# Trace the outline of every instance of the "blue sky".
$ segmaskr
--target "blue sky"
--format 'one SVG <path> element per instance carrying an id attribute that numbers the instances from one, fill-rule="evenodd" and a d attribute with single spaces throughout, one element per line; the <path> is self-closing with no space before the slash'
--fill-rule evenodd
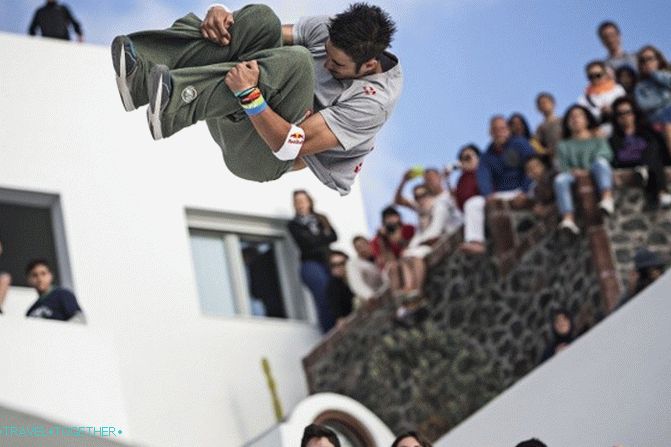
<path id="1" fill-rule="evenodd" d="M 365 163 L 361 178 L 371 229 L 379 221 L 379 210 L 391 201 L 395 187 L 405 169 L 413 165 L 435 166 L 452 162 L 459 147 L 468 142 L 474 142 L 482 147 L 486 145 L 488 118 L 495 113 L 523 112 L 534 128 L 540 119 L 534 108 L 534 96 L 543 89 L 556 95 L 560 113 L 579 96 L 586 85 L 582 68 L 587 61 L 604 56 L 605 52 L 595 34 L 595 26 L 606 18 L 620 23 L 625 48 L 632 52 L 648 42 L 658 46 L 671 57 L 671 11 L 667 0 L 642 0 L 638 1 L 586 0 L 382 0 L 374 2 L 389 11 L 398 23 L 398 31 L 392 49 L 401 59 L 405 75 L 405 89 L 394 114 L 379 136 L 377 147 Z M 201 14 L 211 2 L 196 0 L 101 0 L 97 1 L 71 0 L 66 2 L 83 25 L 87 42 L 105 45 L 116 35 L 143 29 L 168 27 L 172 20 L 190 11 Z M 273 7 L 286 24 L 303 15 L 335 13 L 345 8 L 349 1 L 270 0 L 266 3 Z M 25 33 L 33 12 L 44 1 L 26 0 L 0 0 L 0 31 Z M 227 0 L 231 8 L 243 6 L 243 2 Z"/>

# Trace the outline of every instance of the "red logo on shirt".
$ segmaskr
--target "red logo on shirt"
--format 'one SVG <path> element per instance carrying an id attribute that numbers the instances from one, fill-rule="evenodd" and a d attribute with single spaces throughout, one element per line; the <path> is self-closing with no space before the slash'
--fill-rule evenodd
<path id="1" fill-rule="evenodd" d="M 363 89 L 365 94 L 368 95 L 374 95 L 376 94 L 376 90 L 371 86 L 364 86 Z"/>
<path id="2" fill-rule="evenodd" d="M 354 170 L 355 174 L 357 174 L 361 171 L 363 163 L 364 162 L 360 162 L 360 163 L 356 165 Z"/>

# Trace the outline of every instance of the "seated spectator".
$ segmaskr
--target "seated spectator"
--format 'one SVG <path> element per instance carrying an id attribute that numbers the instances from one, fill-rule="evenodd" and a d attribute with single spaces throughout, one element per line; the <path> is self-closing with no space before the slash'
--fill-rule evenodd
<path id="1" fill-rule="evenodd" d="M 636 54 L 628 53 L 622 49 L 620 28 L 613 21 L 603 21 L 598 28 L 598 34 L 603 45 L 608 50 L 608 55 L 605 61 L 606 65 L 614 72 L 622 66 L 629 66 L 636 71 Z"/>
<path id="2" fill-rule="evenodd" d="M 316 424 L 309 424 L 304 430 L 300 446 L 303 447 L 341 447 L 340 442 L 335 432 L 327 427 Z"/>
<path id="3" fill-rule="evenodd" d="M 553 158 L 556 152 L 558 144 L 562 137 L 562 128 L 561 119 L 555 115 L 555 107 L 556 103 L 554 97 L 550 93 L 542 92 L 536 97 L 536 105 L 538 110 L 543 116 L 543 121 L 536 130 L 536 137 L 538 141 L 543 147 L 547 149 L 547 154 L 549 158 Z"/>
<path id="4" fill-rule="evenodd" d="M 571 313 L 568 310 L 560 309 L 553 312 L 552 319 L 552 324 L 553 338 L 547 346 L 543 354 L 542 361 L 545 361 L 570 345 L 575 338 L 573 321 Z"/>
<path id="5" fill-rule="evenodd" d="M 288 229 L 301 252 L 301 262 L 300 275 L 303 282 L 309 289 L 313 297 L 321 329 L 325 334 L 335 323 L 326 296 L 326 289 L 329 279 L 328 257 L 331 243 L 337 241 L 337 235 L 327 217 L 322 214 L 316 213 L 314 209 L 314 202 L 311 196 L 304 190 L 298 190 L 293 192 L 293 203 L 295 211 L 295 216 L 288 224 Z"/>
<path id="6" fill-rule="evenodd" d="M 671 195 L 668 191 L 667 181 L 662 160 L 664 151 L 662 142 L 657 134 L 645 124 L 643 115 L 633 100 L 627 97 L 617 99 L 613 105 L 614 110 L 613 133 L 609 141 L 614 154 L 612 165 L 616 168 L 634 168 L 640 176 L 645 187 L 648 204 L 652 207 L 661 206 L 665 208 L 671 207 Z"/>
<path id="7" fill-rule="evenodd" d="M 634 91 L 635 98 L 638 105 L 645 113 L 648 120 L 657 130 L 664 133 L 666 146 L 671 155 L 671 68 L 661 51 L 652 46 L 646 46 L 639 51 L 638 56 L 640 79 Z"/>
<path id="8" fill-rule="evenodd" d="M 383 274 L 376 264 L 371 244 L 364 236 L 356 236 L 353 240 L 354 249 L 357 253 L 357 257 L 350 259 L 347 265 L 347 278 L 351 289 L 359 303 L 368 300 L 373 297 L 382 289 L 386 282 Z"/>
<path id="9" fill-rule="evenodd" d="M 425 168 L 423 172 L 424 185 L 432 197 L 444 202 L 447 210 L 447 232 L 451 234 L 455 232 L 461 227 L 463 220 L 461 213 L 456 206 L 449 190 L 445 189 L 443 185 L 444 179 L 436 168 Z M 401 182 L 398 187 L 395 196 L 395 204 L 409 208 L 419 213 L 419 205 L 414 201 L 403 196 L 403 190 L 408 181 L 416 177 L 417 173 L 416 168 L 410 168 L 404 175 Z"/>
<path id="10" fill-rule="evenodd" d="M 479 191 L 477 181 L 477 171 L 481 154 L 480 149 L 474 144 L 468 144 L 459 150 L 458 157 L 461 174 L 458 180 L 454 193 L 458 208 L 463 212 L 466 201 L 472 197 L 479 195 Z M 464 214 L 465 221 L 469 218 Z"/>
<path id="11" fill-rule="evenodd" d="M 539 216 L 545 216 L 549 207 L 555 204 L 554 188 L 553 184 L 556 173 L 553 169 L 548 167 L 540 156 L 534 155 L 528 159 L 525 165 L 525 170 L 527 175 L 532 181 L 527 195 L 533 208 L 534 213 Z"/>
<path id="12" fill-rule="evenodd" d="M 72 26 L 76 34 L 79 42 L 83 42 L 83 33 L 79 22 L 75 20 L 68 7 L 62 4 L 58 4 L 57 0 L 47 0 L 46 4 L 36 10 L 29 29 L 29 35 L 35 35 L 38 28 L 43 37 L 47 37 L 65 40 L 70 40 L 69 27 Z"/>
<path id="13" fill-rule="evenodd" d="M 504 118 L 499 115 L 492 118 L 490 124 L 490 133 L 493 140 L 486 152 L 480 159 L 477 173 L 478 187 L 482 195 L 470 198 L 464 205 L 465 214 L 469 215 L 465 229 L 465 241 L 461 248 L 465 252 L 469 254 L 482 254 L 486 251 L 485 242 L 485 210 L 486 200 L 505 200 L 517 203 L 526 201 L 525 193 L 528 189 L 530 182 L 524 171 L 524 162 L 535 153 L 526 140 L 516 137 L 511 137 L 510 131 Z"/>
<path id="14" fill-rule="evenodd" d="M 546 444 L 535 438 L 531 439 L 520 443 L 515 447 L 547 447 Z"/>
<path id="15" fill-rule="evenodd" d="M 330 278 L 327 287 L 327 299 L 329 303 L 332 314 L 336 321 L 336 325 L 341 324 L 342 320 L 352 312 L 354 295 L 348 284 L 348 280 L 346 272 L 346 267 L 349 258 L 344 252 L 338 251 L 332 251 L 329 256 Z"/>
<path id="16" fill-rule="evenodd" d="M 645 248 L 639 248 L 634 257 L 634 268 L 629 274 L 626 294 L 620 305 L 622 305 L 642 291 L 664 274 L 668 262 L 660 255 Z"/>
<path id="17" fill-rule="evenodd" d="M 377 264 L 380 269 L 384 271 L 389 280 L 392 290 L 399 290 L 402 286 L 402 281 L 400 275 L 400 268 L 398 264 L 402 251 L 407 247 L 415 232 L 414 226 L 408 224 L 404 224 L 399 213 L 393 206 L 389 206 L 382 211 L 382 225 L 378 230 L 376 235 L 371 242 L 371 247 Z"/>
<path id="18" fill-rule="evenodd" d="M 11 284 L 11 276 L 9 273 L 5 272 L 0 268 L 0 314 L 2 314 L 2 307 L 8 291 Z M 3 250 L 1 240 L 0 243 L 0 257 Z"/>
<path id="19" fill-rule="evenodd" d="M 628 97 L 633 97 L 636 85 L 638 81 L 638 75 L 635 69 L 628 65 L 624 65 L 619 68 L 615 71 L 615 79 L 617 83 L 623 87 Z"/>
<path id="20" fill-rule="evenodd" d="M 27 317 L 49 319 L 82 323 L 86 322 L 85 318 L 74 294 L 65 288 L 58 287 L 53 285 L 53 275 L 50 267 L 47 261 L 43 259 L 37 259 L 30 262 L 26 268 L 26 274 L 28 282 L 37 292 L 39 296 L 37 300 L 28 310 L 26 314 Z"/>
<path id="21" fill-rule="evenodd" d="M 541 145 L 539 141 L 531 133 L 530 128 L 526 119 L 521 113 L 513 113 L 509 118 L 507 122 L 511 132 L 512 137 L 518 137 L 526 139 L 537 154 L 547 154 L 547 149 Z"/>
<path id="22" fill-rule="evenodd" d="M 597 122 L 588 109 L 580 105 L 574 105 L 569 108 L 563 119 L 564 139 L 559 143 L 558 160 L 559 172 L 554 182 L 555 193 L 562 220 L 558 228 L 578 236 L 580 230 L 576 224 L 572 191 L 572 186 L 575 181 L 575 174 L 588 170 L 592 173 L 593 178 L 601 195 L 599 206 L 602 211 L 610 216 L 614 211 L 614 201 L 612 192 L 613 182 L 613 175 L 610 163 L 613 157 L 612 151 L 608 143 L 604 138 L 594 136 L 594 131 L 597 126 Z"/>
<path id="23" fill-rule="evenodd" d="M 429 440 L 424 437 L 416 431 L 409 431 L 399 434 L 390 447 L 433 447 Z"/>
<path id="24" fill-rule="evenodd" d="M 600 126 L 600 130 L 603 136 L 608 137 L 611 133 L 611 127 L 610 122 L 612 114 L 612 104 L 618 98 L 626 95 L 624 88 L 615 82 L 606 68 L 606 65 L 601 61 L 592 61 L 586 65 L 585 70 L 589 83 L 584 94 L 578 98 L 578 103 L 588 109 L 595 118 Z"/>

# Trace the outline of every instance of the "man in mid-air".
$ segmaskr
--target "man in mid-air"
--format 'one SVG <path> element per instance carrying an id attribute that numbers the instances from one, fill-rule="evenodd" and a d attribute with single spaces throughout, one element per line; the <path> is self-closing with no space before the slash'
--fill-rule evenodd
<path id="1" fill-rule="evenodd" d="M 378 7 L 357 2 L 335 17 L 320 16 L 302 18 L 294 25 L 282 25 L 273 11 L 265 5 L 249 5 L 233 13 L 222 5 L 211 5 L 203 21 L 191 13 L 164 30 L 140 32 L 115 38 L 112 44 L 112 55 L 119 91 L 126 111 L 148 104 L 147 117 L 151 133 L 157 141 L 199 121 L 205 120 L 212 136 L 222 149 L 224 161 L 231 172 L 241 178 L 261 182 L 275 180 L 287 172 L 308 167 L 322 183 L 344 195 L 348 193 L 366 155 L 373 150 L 375 137 L 391 113 L 402 89 L 402 75 L 399 60 L 387 51 L 396 27 L 387 13 Z"/>

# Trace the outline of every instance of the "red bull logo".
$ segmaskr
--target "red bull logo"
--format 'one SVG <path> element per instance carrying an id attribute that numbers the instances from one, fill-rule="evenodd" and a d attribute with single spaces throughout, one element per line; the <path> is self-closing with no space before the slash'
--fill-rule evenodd
<path id="1" fill-rule="evenodd" d="M 354 170 L 355 174 L 357 174 L 361 171 L 363 163 L 364 162 L 359 162 L 361 163 L 357 164 Z"/>
<path id="2" fill-rule="evenodd" d="M 374 95 L 376 94 L 376 90 L 371 86 L 364 86 L 363 89 L 365 94 L 368 95 Z"/>

